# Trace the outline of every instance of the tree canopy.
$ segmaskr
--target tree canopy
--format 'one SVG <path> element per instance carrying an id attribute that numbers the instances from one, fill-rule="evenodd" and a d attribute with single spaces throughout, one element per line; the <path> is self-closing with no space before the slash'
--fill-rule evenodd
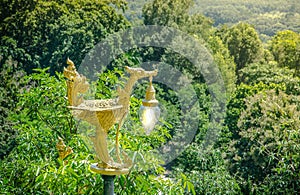
<path id="1" fill-rule="evenodd" d="M 300 57 L 300 34 L 289 30 L 279 32 L 271 39 L 270 44 L 270 50 L 274 56 L 274 59 L 278 62 L 279 66 L 286 66 L 290 68 L 295 69 L 295 73 L 299 75 Z"/>
<path id="2" fill-rule="evenodd" d="M 2 57 L 5 59 L 9 56 L 18 61 L 19 68 L 30 72 L 34 68 L 44 68 L 50 66 L 50 70 L 53 75 L 55 71 L 61 71 L 68 56 L 72 58 L 75 63 L 79 65 L 87 52 L 97 43 L 111 33 L 126 28 L 129 24 L 123 16 L 116 11 L 115 7 L 125 8 L 125 1 L 96 1 L 92 0 L 88 1 L 66 1 L 62 3 L 59 1 L 44 1 L 6 1 L 2 2 L 1 11 L 3 19 L 0 24 L 1 47 L 0 49 Z M 20 10 L 19 5 L 25 5 Z M 7 13 L 6 8 L 10 8 Z"/>
<path id="3" fill-rule="evenodd" d="M 259 53 L 262 52 L 262 43 L 260 39 L 259 38 L 257 31 L 250 25 L 246 23 L 239 23 L 234 26 L 226 30 L 225 31 L 225 32 L 220 35 L 224 42 L 227 45 L 231 55 L 233 56 L 237 67 L 236 66 L 236 71 L 237 71 L 249 64 L 253 62 L 259 57 Z"/>

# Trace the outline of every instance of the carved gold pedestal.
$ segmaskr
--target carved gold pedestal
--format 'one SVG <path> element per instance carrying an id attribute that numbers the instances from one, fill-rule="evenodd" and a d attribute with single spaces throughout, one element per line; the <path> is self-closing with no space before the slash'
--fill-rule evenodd
<path id="1" fill-rule="evenodd" d="M 126 174 L 128 173 L 130 168 L 119 168 L 121 169 L 115 168 L 105 168 L 106 165 L 103 165 L 98 163 L 94 163 L 90 165 L 90 170 L 96 173 L 98 173 L 104 175 L 117 175 Z"/>

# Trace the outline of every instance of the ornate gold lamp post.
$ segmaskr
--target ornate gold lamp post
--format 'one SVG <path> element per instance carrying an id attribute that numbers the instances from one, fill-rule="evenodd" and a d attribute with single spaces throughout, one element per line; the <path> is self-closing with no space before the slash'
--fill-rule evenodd
<path id="1" fill-rule="evenodd" d="M 81 95 L 88 90 L 89 86 L 85 76 L 79 74 L 76 70 L 74 63 L 69 58 L 67 62 L 68 67 L 64 69 L 64 75 L 67 79 L 67 95 L 69 103 L 69 107 L 76 118 L 84 120 L 96 127 L 96 131 L 95 136 L 90 137 L 96 152 L 99 162 L 90 165 L 90 169 L 95 172 L 101 174 L 104 180 L 104 194 L 114 194 L 114 185 L 113 180 L 116 175 L 127 174 L 132 164 L 131 160 L 124 151 L 121 158 L 119 150 L 119 131 L 123 123 L 125 118 L 129 111 L 130 97 L 133 87 L 137 80 L 148 77 L 150 81 L 150 84 L 146 92 L 146 96 L 140 109 L 141 115 L 140 113 L 142 124 L 148 134 L 153 128 L 158 119 L 159 115 L 158 101 L 155 98 L 155 91 L 152 85 L 152 77 L 157 75 L 158 71 L 157 70 L 147 71 L 141 68 L 135 68 L 125 67 L 126 71 L 130 74 L 129 78 L 123 89 L 119 88 L 117 90 L 118 97 L 116 99 L 84 100 Z M 117 125 L 115 145 L 116 149 L 116 163 L 108 152 L 107 134 L 116 123 Z"/>

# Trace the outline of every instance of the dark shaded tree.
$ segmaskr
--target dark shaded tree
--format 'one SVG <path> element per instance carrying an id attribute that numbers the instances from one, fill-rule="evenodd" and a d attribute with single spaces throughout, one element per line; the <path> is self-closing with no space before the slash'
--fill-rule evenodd
<path id="1" fill-rule="evenodd" d="M 159 0 L 154 0 L 153 2 L 149 3 L 144 6 L 143 11 L 144 24 L 149 25 L 153 25 L 172 26 L 176 25 L 175 26 L 179 27 L 185 24 L 186 24 L 189 19 L 188 11 L 191 6 L 194 2 L 191 0 L 169 0 L 165 1 Z"/>
<path id="2" fill-rule="evenodd" d="M 25 84 L 23 80 L 24 72 L 20 71 L 14 72 L 13 70 L 16 65 L 17 67 L 17 62 L 10 58 L 5 61 L 0 59 L 0 63 L 2 67 L 0 74 L 0 81 L 1 79 L 0 86 L 0 135 L 1 133 L 0 142 L 0 159 L 1 159 L 8 155 L 13 148 L 16 144 L 17 131 L 13 127 L 15 123 L 10 120 L 9 117 L 12 113 L 19 111 L 16 106 L 19 99 L 19 95 L 20 89 Z"/>
<path id="3" fill-rule="evenodd" d="M 18 68 L 31 72 L 33 68 L 42 68 L 49 67 L 52 74 L 56 71 L 60 71 L 65 64 L 66 57 L 70 57 L 76 64 L 80 64 L 86 53 L 96 44 L 109 34 L 125 28 L 129 25 L 124 17 L 117 12 L 116 8 L 125 9 L 125 1 L 96 1 L 92 0 L 84 1 L 55 1 L 22 1 L 20 0 L 11 2 L 4 1 L 0 9 L 3 19 L 0 23 L 0 52 L 4 59 L 10 56 L 19 62 Z M 10 11 L 6 12 L 7 7 Z"/>
<path id="4" fill-rule="evenodd" d="M 237 72 L 248 64 L 249 64 L 253 62 L 257 59 L 258 55 L 262 50 L 262 43 L 260 40 L 256 31 L 251 25 L 244 23 L 238 23 L 238 24 L 228 29 L 225 33 L 221 35 L 221 37 L 223 41 L 227 46 L 230 52 L 230 53 L 234 58 L 234 60 L 236 64 L 236 70 Z"/>

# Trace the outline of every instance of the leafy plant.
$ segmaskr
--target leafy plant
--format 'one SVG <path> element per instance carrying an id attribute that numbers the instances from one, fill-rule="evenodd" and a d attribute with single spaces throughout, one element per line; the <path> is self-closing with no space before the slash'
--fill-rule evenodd
<path id="1" fill-rule="evenodd" d="M 234 61 L 236 64 L 236 70 L 237 72 L 248 64 L 252 63 L 260 56 L 258 55 L 262 50 L 262 43 L 258 36 L 258 34 L 254 27 L 246 23 L 239 23 L 228 29 L 222 34 L 221 38 L 223 41 L 227 46 L 229 50 L 231 55 L 234 57 Z"/>
<path id="2" fill-rule="evenodd" d="M 297 193 L 299 184 L 299 162 L 298 153 L 300 146 L 298 138 L 299 136 L 299 97 L 286 94 L 280 91 L 271 90 L 265 91 L 249 97 L 246 101 L 246 109 L 242 112 L 238 122 L 238 126 L 241 138 L 231 143 L 230 154 L 230 170 L 244 179 L 245 181 L 250 180 L 253 184 L 251 191 L 259 190 L 280 193 Z M 246 191 L 250 189 L 243 189 Z"/>
<path id="3" fill-rule="evenodd" d="M 87 150 L 82 142 L 74 136 L 76 129 L 72 116 L 66 106 L 68 101 L 65 99 L 66 87 L 64 80 L 61 74 L 57 74 L 58 79 L 49 75 L 46 68 L 26 77 L 25 75 L 24 80 L 27 84 L 24 88 L 18 99 L 17 108 L 20 112 L 11 113 L 9 117 L 15 123 L 14 128 L 18 133 L 16 140 L 16 145 L 9 155 L 1 161 L 1 193 L 10 193 L 15 194 L 22 193 L 29 194 L 33 193 L 42 194 L 46 193 L 69 192 L 79 191 L 85 188 L 86 182 L 79 182 L 81 179 L 90 177 L 93 178 L 91 173 L 86 171 L 87 168 L 83 166 L 84 160 L 91 159 L 88 154 Z M 68 145 L 76 149 L 77 153 L 70 156 L 64 161 L 59 161 L 56 146 L 58 136 L 62 137 Z M 74 172 L 83 172 L 78 177 L 74 177 Z M 102 181 L 95 178 L 96 182 Z M 76 170 L 70 168 L 78 167 Z M 90 185 L 94 182 L 91 180 Z"/>
<path id="4" fill-rule="evenodd" d="M 89 170 L 90 163 L 94 162 L 94 157 L 86 144 L 77 133 L 77 126 L 67 106 L 66 91 L 66 85 L 62 74 L 57 74 L 57 77 L 50 76 L 47 69 L 38 69 L 36 73 L 24 77 L 25 82 L 28 84 L 20 95 L 17 107 L 20 111 L 19 113 L 11 113 L 10 120 L 19 122 L 13 127 L 18 131 L 18 135 L 16 139 L 17 145 L 8 156 L 1 161 L 0 178 L 1 193 L 8 193 L 15 194 L 22 193 L 27 194 L 64 193 L 68 194 L 72 193 L 85 194 L 99 194 L 103 193 L 103 188 L 98 187 L 104 185 L 100 175 L 93 173 Z M 141 126 L 136 125 L 132 126 L 125 124 L 120 136 L 122 148 L 128 152 L 133 159 L 134 165 L 128 175 L 120 176 L 116 178 L 115 188 L 116 193 L 129 194 L 151 194 L 160 192 L 167 192 L 170 188 L 174 189 L 171 194 L 175 194 L 175 189 L 182 189 L 181 182 L 177 183 L 170 180 L 163 180 L 159 178 L 166 170 L 160 165 L 164 163 L 155 156 L 155 149 L 165 142 L 169 135 L 169 131 L 166 127 L 167 123 L 163 123 L 159 128 L 149 136 L 137 133 L 131 129 L 137 127 L 137 131 L 141 131 Z M 63 160 L 58 159 L 58 153 L 56 147 L 58 141 L 58 137 L 62 137 L 67 145 L 73 148 L 73 153 L 68 156 Z M 140 101 L 133 97 L 132 100 L 132 109 L 136 110 L 140 106 Z M 110 133 L 109 136 L 114 139 L 115 133 Z M 133 121 L 138 121 L 138 119 L 134 118 Z"/>
<path id="5" fill-rule="evenodd" d="M 1 65 L 3 68 L 0 73 L 0 78 L 1 80 L 0 87 L 0 132 L 1 136 L 0 141 L 0 160 L 9 153 L 16 144 L 15 139 L 17 135 L 17 131 L 13 127 L 13 122 L 7 117 L 12 113 L 16 111 L 16 105 L 18 101 L 18 94 L 24 82 L 22 78 L 25 74 L 21 71 L 14 72 L 14 68 L 18 64 L 10 58 L 5 61 L 0 60 Z"/>
<path id="6" fill-rule="evenodd" d="M 290 30 L 287 30 L 279 32 L 271 39 L 269 46 L 270 50 L 274 56 L 275 59 L 281 67 L 286 66 L 290 68 L 295 69 L 295 74 L 297 75 L 298 74 L 299 76 L 299 66 L 300 60 L 299 56 L 300 48 L 300 34 L 292 31 Z"/>
<path id="7" fill-rule="evenodd" d="M 239 194 L 241 193 L 239 185 L 233 176 L 231 176 L 224 163 L 224 160 L 222 156 L 222 152 L 218 149 L 200 147 L 192 143 L 188 148 L 179 158 L 180 163 L 173 167 L 171 175 L 174 177 L 178 177 L 180 174 L 184 173 L 189 180 L 193 184 L 196 194 Z M 185 162 L 182 160 L 185 159 Z"/>
<path id="8" fill-rule="evenodd" d="M 19 67 L 27 72 L 31 73 L 33 68 L 43 68 L 50 67 L 51 74 L 54 75 L 56 71 L 61 71 L 67 58 L 70 57 L 75 63 L 79 65 L 88 51 L 109 34 L 125 28 L 130 25 L 123 16 L 116 11 L 119 9 L 125 9 L 127 3 L 123 0 L 117 1 L 97 1 L 93 0 L 85 1 L 42 1 L 31 1 L 17 0 L 15 1 L 3 1 L 0 11 L 2 18 L 0 24 L 0 41 L 1 45 L 0 50 L 4 58 L 11 56 L 19 62 Z M 20 9 L 20 5 L 25 6 Z"/>

